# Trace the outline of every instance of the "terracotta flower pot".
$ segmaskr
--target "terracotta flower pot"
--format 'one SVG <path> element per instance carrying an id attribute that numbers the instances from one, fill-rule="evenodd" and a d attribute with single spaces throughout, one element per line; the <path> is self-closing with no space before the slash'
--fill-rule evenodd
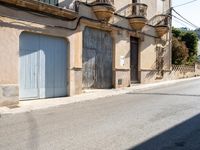
<path id="1" fill-rule="evenodd" d="M 110 18 L 114 15 L 115 9 L 112 5 L 108 4 L 96 4 L 92 6 L 93 11 L 95 14 L 98 20 L 106 22 L 109 22 Z"/>
<path id="2" fill-rule="evenodd" d="M 136 30 L 142 30 L 142 29 L 145 25 L 147 21 L 148 20 L 144 17 L 130 17 L 129 20 L 129 22 L 132 28 Z"/>
<path id="3" fill-rule="evenodd" d="M 155 29 L 157 33 L 158 37 L 162 37 L 164 35 L 169 31 L 169 27 L 166 25 L 157 25 L 155 28 Z"/>

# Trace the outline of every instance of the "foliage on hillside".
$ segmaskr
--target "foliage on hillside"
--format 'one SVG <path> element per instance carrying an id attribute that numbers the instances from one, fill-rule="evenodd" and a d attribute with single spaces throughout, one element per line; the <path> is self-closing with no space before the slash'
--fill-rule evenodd
<path id="1" fill-rule="evenodd" d="M 188 53 L 189 52 L 187 47 L 186 46 L 184 42 L 175 37 L 173 37 L 172 42 L 172 63 L 178 65 L 186 64 L 189 56 Z"/>
<path id="2" fill-rule="evenodd" d="M 197 34 L 193 31 L 183 30 L 175 28 L 174 27 L 172 31 L 173 35 L 172 50 L 172 62 L 175 64 L 181 65 L 182 64 L 186 65 L 190 65 L 194 64 L 197 60 L 197 52 L 198 42 L 198 38 Z M 186 54 L 187 51 L 187 55 Z M 187 50 L 186 49 L 187 47 Z M 181 58 L 178 58 L 179 57 Z"/>

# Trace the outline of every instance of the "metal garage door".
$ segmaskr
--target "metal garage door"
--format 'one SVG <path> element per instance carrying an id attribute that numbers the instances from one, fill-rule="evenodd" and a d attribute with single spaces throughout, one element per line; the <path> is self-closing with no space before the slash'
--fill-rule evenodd
<path id="1" fill-rule="evenodd" d="M 112 39 L 110 34 L 111 33 L 91 28 L 87 28 L 84 30 L 83 45 L 83 88 L 95 88 L 99 89 L 106 88 L 111 88 L 112 86 Z"/>
<path id="2" fill-rule="evenodd" d="M 54 37 L 37 34 L 27 33 L 22 33 L 20 37 L 20 99 L 39 98 L 45 98 L 65 96 L 67 95 L 67 43 L 65 39 Z"/>

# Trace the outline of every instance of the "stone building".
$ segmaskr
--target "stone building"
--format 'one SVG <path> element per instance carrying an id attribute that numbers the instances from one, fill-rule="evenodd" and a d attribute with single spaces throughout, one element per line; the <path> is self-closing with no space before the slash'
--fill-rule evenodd
<path id="1" fill-rule="evenodd" d="M 46 98 L 54 97 L 69 96 L 81 93 L 83 89 L 102 89 L 127 87 L 135 83 L 149 83 L 162 81 L 168 79 L 168 75 L 171 69 L 171 25 L 170 12 L 171 0 L 96 0 L 4 0 L 0 0 L 0 105 L 7 105 L 16 103 L 20 100 L 24 100 Z"/>

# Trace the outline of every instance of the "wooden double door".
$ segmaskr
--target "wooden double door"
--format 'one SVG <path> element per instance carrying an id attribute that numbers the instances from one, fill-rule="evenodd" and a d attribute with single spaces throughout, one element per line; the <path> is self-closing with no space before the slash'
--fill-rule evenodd
<path id="1" fill-rule="evenodd" d="M 112 39 L 110 33 L 105 31 L 100 30 L 87 27 L 86 27 L 84 31 L 83 40 L 83 88 L 86 89 L 94 88 L 97 89 L 105 89 L 112 88 Z"/>

